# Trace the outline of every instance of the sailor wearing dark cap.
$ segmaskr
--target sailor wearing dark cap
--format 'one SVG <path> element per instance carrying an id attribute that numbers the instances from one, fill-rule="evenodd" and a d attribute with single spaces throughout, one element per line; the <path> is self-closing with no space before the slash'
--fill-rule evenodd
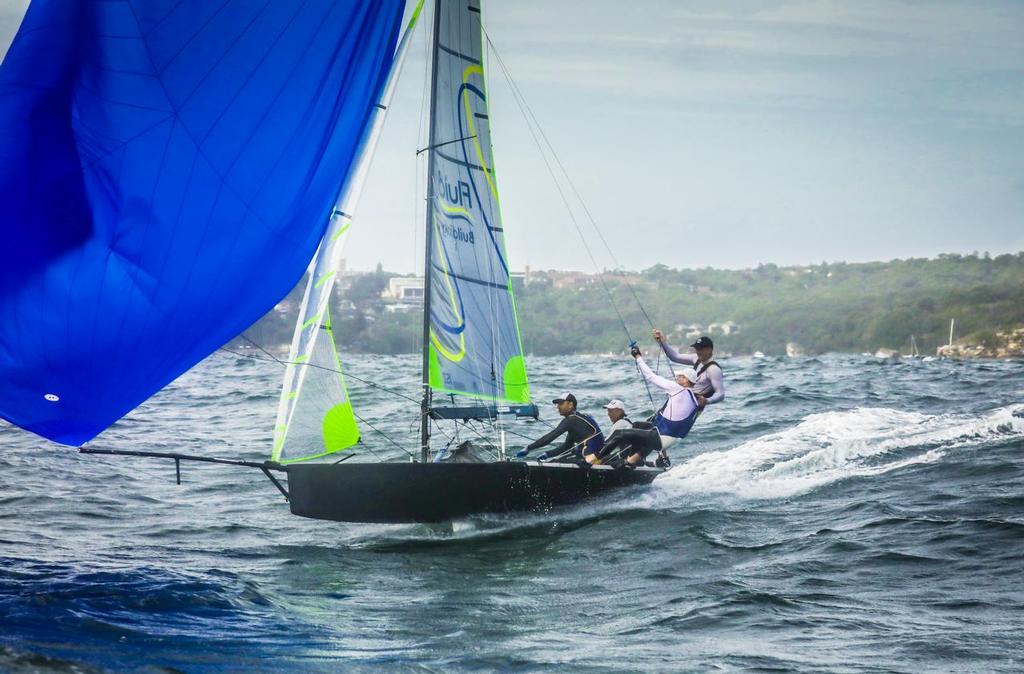
<path id="1" fill-rule="evenodd" d="M 589 415 L 577 411 L 577 398 L 571 393 L 565 393 L 552 401 L 563 419 L 553 430 L 536 440 L 516 454 L 516 458 L 525 458 L 529 452 L 549 444 L 561 435 L 566 434 L 564 441 L 558 446 L 542 454 L 540 459 L 558 462 L 575 463 L 593 456 L 603 447 L 604 438 L 598 423 Z"/>
<path id="2" fill-rule="evenodd" d="M 708 336 L 702 336 L 690 345 L 696 352 L 692 354 L 681 354 L 668 344 L 662 331 L 658 329 L 653 329 L 653 336 L 660 345 L 667 357 L 674 362 L 691 366 L 695 369 L 697 376 L 693 389 L 702 410 L 706 405 L 718 403 L 725 398 L 724 376 L 721 368 L 718 363 L 713 360 L 714 343 Z"/>

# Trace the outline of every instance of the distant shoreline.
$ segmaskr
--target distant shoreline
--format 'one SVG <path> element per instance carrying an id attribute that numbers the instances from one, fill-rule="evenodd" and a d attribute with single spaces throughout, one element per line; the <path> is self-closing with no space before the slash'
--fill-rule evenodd
<path id="1" fill-rule="evenodd" d="M 979 360 L 1024 360 L 1024 352 L 1000 355 L 978 354 L 919 356 L 914 357 L 909 354 L 899 354 L 894 357 L 883 357 L 862 352 L 829 351 L 824 353 L 793 356 L 782 354 L 764 354 L 758 357 L 751 353 L 745 354 L 722 353 L 715 356 L 718 360 L 762 358 L 768 360 L 790 359 L 795 360 L 837 355 L 842 356 L 857 356 L 877 361 L 894 360 L 921 360 L 926 356 L 938 361 Z M 619 354 L 604 352 L 580 352 L 553 354 L 542 354 L 526 353 L 527 358 L 543 357 L 547 358 L 570 357 L 597 357 L 611 359 L 629 359 L 629 353 L 624 351 Z M 382 356 L 421 356 L 417 351 L 389 352 L 382 352 L 340 349 L 342 357 L 359 355 Z M 229 353 L 252 351 L 259 351 L 245 342 L 237 343 L 233 342 L 227 346 Z M 287 357 L 289 346 L 285 344 L 274 347 L 262 347 L 283 358 Z M 657 357 L 657 352 L 653 351 L 643 353 L 645 358 Z M 967 346 L 968 349 L 980 347 Z"/>
<path id="2" fill-rule="evenodd" d="M 601 275 L 552 270 L 517 272 L 511 275 L 524 353 L 542 355 L 622 353 L 633 338 L 645 345 L 654 326 L 665 331 L 671 344 L 683 347 L 702 334 L 713 338 L 718 353 L 747 354 L 899 353 L 968 358 L 1010 358 L 1024 355 L 1024 256 L 1024 252 L 997 256 L 946 254 L 934 258 L 848 264 L 843 262 L 784 267 L 768 264 L 744 270 L 676 269 L 661 264 L 639 272 L 610 271 Z M 417 353 L 422 337 L 422 298 L 404 292 L 423 280 L 378 269 L 371 273 L 340 273 L 331 300 L 330 312 L 339 349 L 345 353 L 371 352 L 384 354 Z M 303 282 L 245 334 L 261 345 L 290 343 L 304 287 Z M 950 323 L 954 323 L 953 351 L 941 351 L 950 341 Z"/>

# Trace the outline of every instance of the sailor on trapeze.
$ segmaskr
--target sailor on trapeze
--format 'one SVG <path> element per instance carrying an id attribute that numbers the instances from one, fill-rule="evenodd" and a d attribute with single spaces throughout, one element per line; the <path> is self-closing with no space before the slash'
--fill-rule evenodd
<path id="1" fill-rule="evenodd" d="M 693 386 L 699 377 L 691 367 L 677 374 L 675 381 L 660 376 L 654 373 L 644 361 L 639 348 L 633 345 L 631 352 L 644 379 L 666 392 L 668 396 L 665 402 L 653 417 L 653 423 L 637 422 L 632 428 L 617 431 L 611 435 L 599 454 L 600 461 L 628 467 L 643 465 L 645 458 L 654 450 L 662 453 L 657 465 L 668 466 L 667 455 L 663 451 L 688 434 L 700 411 L 697 395 L 693 391 Z M 619 461 L 621 454 L 626 454 L 624 461 Z"/>
<path id="2" fill-rule="evenodd" d="M 667 468 L 670 464 L 666 448 L 687 435 L 694 422 L 706 405 L 720 402 L 726 396 L 722 368 L 713 359 L 713 341 L 704 335 L 691 345 L 695 350 L 695 354 L 680 354 L 666 342 L 662 331 L 654 328 L 653 336 L 670 360 L 697 368 L 688 368 L 677 374 L 675 381 L 658 376 L 644 362 L 637 347 L 633 345 L 631 352 L 644 379 L 668 393 L 669 397 L 650 422 L 636 422 L 632 429 L 612 433 L 601 452 L 597 455 L 597 461 L 627 467 L 643 465 L 644 459 L 656 449 L 660 455 L 655 465 Z"/>
<path id="3" fill-rule="evenodd" d="M 707 336 L 702 336 L 690 345 L 696 350 L 696 354 L 681 354 L 668 344 L 662 331 L 658 329 L 653 329 L 653 336 L 669 359 L 674 362 L 691 366 L 695 368 L 697 377 L 693 387 L 700 409 L 703 410 L 706 404 L 714 404 L 723 400 L 725 396 L 724 376 L 721 367 L 713 359 L 714 342 Z"/>

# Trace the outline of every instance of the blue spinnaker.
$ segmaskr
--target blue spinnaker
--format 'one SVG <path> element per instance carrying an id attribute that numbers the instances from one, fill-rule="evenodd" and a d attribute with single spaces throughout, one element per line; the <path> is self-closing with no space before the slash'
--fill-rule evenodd
<path id="1" fill-rule="evenodd" d="M 4 250 L 0 270 L 0 417 L 65 445 L 83 444 L 259 318 L 298 282 L 324 233 L 334 202 L 356 159 L 374 106 L 390 69 L 404 3 L 400 0 L 133 0 L 118 2 L 35 0 L 0 68 L 0 233 Z"/>

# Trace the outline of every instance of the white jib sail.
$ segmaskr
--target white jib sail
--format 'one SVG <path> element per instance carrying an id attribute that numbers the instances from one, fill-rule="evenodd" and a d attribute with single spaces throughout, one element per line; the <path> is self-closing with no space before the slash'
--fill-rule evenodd
<path id="1" fill-rule="evenodd" d="M 344 188 L 331 215 L 327 230 L 310 265 L 308 278 L 290 349 L 274 432 L 274 440 L 271 460 L 289 462 L 305 460 L 342 450 L 358 442 L 359 434 L 336 348 L 329 313 L 329 305 L 344 244 L 352 224 L 352 214 L 363 187 L 409 45 L 411 36 L 422 10 L 423 0 L 418 0 L 396 50 L 396 55 L 353 175 Z"/>

